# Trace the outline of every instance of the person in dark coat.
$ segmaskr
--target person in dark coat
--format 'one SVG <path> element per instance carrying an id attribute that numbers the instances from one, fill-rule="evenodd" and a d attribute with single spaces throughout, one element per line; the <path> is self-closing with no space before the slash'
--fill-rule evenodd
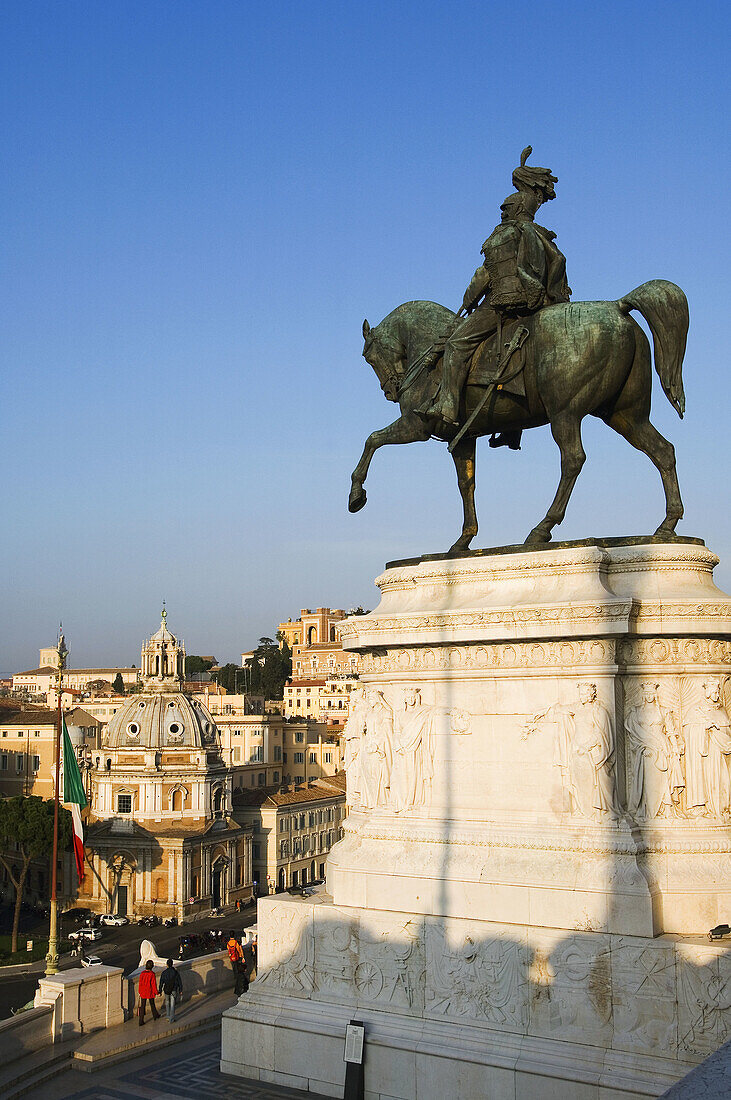
<path id="1" fill-rule="evenodd" d="M 176 1004 L 182 994 L 182 980 L 179 971 L 174 967 L 172 959 L 168 959 L 166 968 L 162 973 L 160 977 L 159 987 L 160 993 L 165 996 L 167 1016 L 169 1024 L 174 1022 Z"/>

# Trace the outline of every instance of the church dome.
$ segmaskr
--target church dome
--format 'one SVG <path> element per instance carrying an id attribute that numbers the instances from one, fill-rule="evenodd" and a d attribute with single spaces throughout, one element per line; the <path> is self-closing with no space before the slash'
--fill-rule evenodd
<path id="1" fill-rule="evenodd" d="M 217 729 L 210 713 L 204 705 L 179 692 L 150 692 L 133 696 L 114 714 L 110 720 L 103 738 L 105 746 L 111 749 L 184 749 L 214 747 L 218 741 Z"/>

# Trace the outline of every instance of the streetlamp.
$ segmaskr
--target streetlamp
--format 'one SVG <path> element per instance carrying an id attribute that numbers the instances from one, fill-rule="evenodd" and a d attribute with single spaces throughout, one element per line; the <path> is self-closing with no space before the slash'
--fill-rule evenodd
<path id="1" fill-rule="evenodd" d="M 51 975 L 58 973 L 57 886 L 58 834 L 59 799 L 60 795 L 60 750 L 62 730 L 62 688 L 63 674 L 68 654 L 61 625 L 59 629 L 59 636 L 57 650 L 58 657 L 57 678 L 57 712 L 55 756 L 54 826 L 53 831 L 50 921 L 48 953 L 46 957 L 46 974 Z"/>

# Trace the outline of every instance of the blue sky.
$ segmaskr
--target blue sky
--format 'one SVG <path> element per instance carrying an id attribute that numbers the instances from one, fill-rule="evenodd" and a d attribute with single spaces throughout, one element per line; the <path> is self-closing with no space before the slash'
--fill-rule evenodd
<path id="1" fill-rule="evenodd" d="M 140 639 L 155 627 L 162 597 L 189 650 L 231 660 L 303 606 L 374 606 L 373 579 L 389 559 L 446 549 L 460 531 L 460 508 L 451 459 L 437 442 L 379 452 L 370 471 L 368 507 L 353 517 L 346 510 L 349 476 L 369 432 L 394 418 L 362 356 L 362 318 L 375 324 L 401 301 L 428 297 L 457 308 L 525 144 L 558 175 L 557 199 L 540 213 L 566 254 L 574 299 L 616 298 L 653 276 L 678 281 L 691 301 L 691 331 L 684 369 L 688 409 L 681 424 L 656 383 L 653 420 L 676 445 L 686 516 L 678 532 L 700 536 L 722 557 L 716 581 L 731 589 L 731 523 L 727 501 L 728 345 L 728 246 L 727 5 L 712 3 L 368 3 L 35 3 L 3 6 L 0 104 L 4 169 L 0 177 L 3 266 L 0 415 L 5 531 L 1 552 L 0 671 L 32 667 L 63 617 L 74 665 L 138 662 Z M 557 539 L 654 531 L 664 511 L 655 468 L 601 424 L 590 422 L 583 433 L 588 459 Z M 521 541 L 547 508 L 558 477 L 558 455 L 547 428 L 529 433 L 519 454 L 478 450 L 479 547 Z"/>

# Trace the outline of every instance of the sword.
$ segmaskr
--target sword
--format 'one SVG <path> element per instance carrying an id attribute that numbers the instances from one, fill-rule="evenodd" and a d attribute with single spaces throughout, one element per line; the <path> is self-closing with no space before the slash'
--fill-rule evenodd
<path id="1" fill-rule="evenodd" d="M 486 387 L 485 392 L 468 419 L 448 446 L 448 452 L 452 453 L 485 405 L 488 399 L 500 386 L 500 379 L 512 356 L 522 345 L 530 331 L 524 326 L 518 326 L 498 364 L 496 378 Z"/>

